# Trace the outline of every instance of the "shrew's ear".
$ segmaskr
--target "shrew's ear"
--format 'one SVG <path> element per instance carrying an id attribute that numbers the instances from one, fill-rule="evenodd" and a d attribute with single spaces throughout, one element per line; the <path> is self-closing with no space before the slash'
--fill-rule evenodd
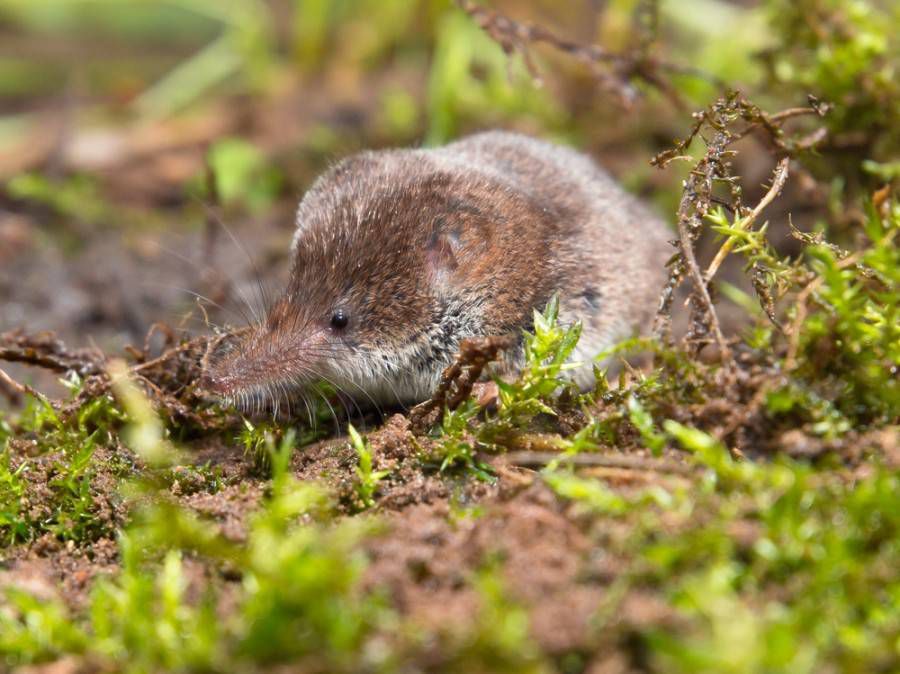
<path id="1" fill-rule="evenodd" d="M 458 256 L 461 246 L 461 234 L 459 226 L 449 225 L 443 217 L 437 217 L 433 223 L 427 246 L 426 260 L 431 275 L 438 281 L 449 281 L 458 267 Z"/>

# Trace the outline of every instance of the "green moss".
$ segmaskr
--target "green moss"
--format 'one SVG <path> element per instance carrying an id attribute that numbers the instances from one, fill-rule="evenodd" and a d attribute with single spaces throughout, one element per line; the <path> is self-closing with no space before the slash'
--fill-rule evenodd
<path id="1" fill-rule="evenodd" d="M 895 38 L 900 22 L 900 12 L 895 3 L 833 0 L 770 0 L 768 9 L 777 42 L 768 55 L 772 83 L 786 91 L 808 92 L 836 105 L 827 123 L 834 134 L 845 137 L 856 133 L 865 139 L 859 148 L 870 155 L 859 159 L 891 160 L 895 158 L 900 142 L 896 121 L 900 116 L 900 78 L 898 72 L 900 49 Z M 821 166 L 830 175 L 847 166 L 833 162 Z M 851 166 L 851 171 L 859 171 L 860 165 Z"/>
<path id="2" fill-rule="evenodd" d="M 349 424 L 348 429 L 351 439 L 351 444 L 358 456 L 358 464 L 355 470 L 357 478 L 356 490 L 358 498 L 364 508 L 372 507 L 375 502 L 374 497 L 380 481 L 389 475 L 390 471 L 384 470 L 374 471 L 373 466 L 372 454 L 367 442 L 356 430 L 353 426 Z"/>
<path id="3" fill-rule="evenodd" d="M 17 424 L 16 431 L 7 441 L 0 460 L 0 535 L 11 542 L 33 540 L 46 532 L 65 540 L 88 541 L 111 532 L 112 523 L 98 519 L 92 484 L 98 470 L 94 456 L 97 448 L 112 442 L 114 424 L 124 417 L 108 396 L 101 396 L 85 405 L 71 420 L 63 421 L 55 409 L 46 400 L 30 399 Z M 13 439 L 27 436 L 36 437 L 25 455 Z M 104 466 L 105 471 L 125 470 L 125 466 Z M 74 381 L 69 383 L 74 394 L 79 390 L 80 382 Z M 41 490 L 38 497 L 33 493 L 39 486 Z"/>

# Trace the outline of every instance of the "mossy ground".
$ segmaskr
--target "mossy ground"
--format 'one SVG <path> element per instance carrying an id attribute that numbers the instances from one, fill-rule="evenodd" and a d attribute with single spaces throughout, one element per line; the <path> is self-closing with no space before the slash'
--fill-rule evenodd
<path id="1" fill-rule="evenodd" d="M 186 0 L 189 11 L 128 7 L 149 21 L 115 9 L 7 9 L 0 33 L 21 32 L 19 45 L 42 52 L 48 31 L 81 56 L 90 42 L 140 61 L 122 72 L 94 63 L 81 86 L 103 94 L 107 114 L 124 98 L 144 124 L 104 119 L 100 135 L 75 121 L 56 149 L 34 142 L 17 154 L 0 197 L 2 328 L 0 347 L 8 406 L 0 422 L 0 668 L 36 671 L 568 672 L 890 672 L 900 670 L 900 208 L 896 196 L 896 11 L 890 3 L 768 2 L 754 8 L 716 2 L 678 12 L 654 2 L 605 9 L 555 7 L 553 34 L 626 46 L 590 80 L 553 57 L 554 37 L 543 53 L 494 16 L 437 2 L 232 3 L 224 17 Z M 574 140 L 594 150 L 632 189 L 651 197 L 673 224 L 672 287 L 654 339 L 628 340 L 600 358 L 595 391 L 572 391 L 564 375 L 578 327 L 557 325 L 553 305 L 536 315 L 520 379 L 498 383 L 498 399 L 485 410 L 467 396 L 466 371 L 491 349 L 472 345 L 441 403 L 423 412 L 315 409 L 316 418 L 245 418 L 204 398 L 197 377 L 216 323 L 241 324 L 245 298 L 264 297 L 283 272 L 295 197 L 330 158 L 364 146 L 440 139 L 495 123 Z M 50 90 L 20 83 L 3 101 L 40 131 L 56 105 Z M 547 59 L 544 90 L 534 88 L 520 59 L 530 50 Z M 188 61 L 174 80 L 160 75 L 217 32 L 211 57 Z M 508 2 L 496 7 L 526 19 L 538 3 Z M 707 65 L 711 78 L 648 63 Z M 686 140 L 657 158 L 668 170 L 651 174 L 649 160 L 679 137 Z M 111 156 L 83 155 L 86 146 L 119 148 Z M 720 88 L 717 78 L 742 88 L 754 102 Z M 43 57 L 49 83 L 65 69 Z M 132 101 L 135 79 L 157 82 Z M 720 272 L 709 266 L 720 250 L 731 252 Z M 511 84 L 503 52 L 490 37 L 514 54 Z M 705 272 L 708 298 L 690 280 Z M 78 350 L 36 330 L 51 328 Z M 203 210 L 211 200 L 226 226 Z M 585 36 L 586 15 L 599 29 Z M 615 107 L 631 96 L 632 113 Z"/>

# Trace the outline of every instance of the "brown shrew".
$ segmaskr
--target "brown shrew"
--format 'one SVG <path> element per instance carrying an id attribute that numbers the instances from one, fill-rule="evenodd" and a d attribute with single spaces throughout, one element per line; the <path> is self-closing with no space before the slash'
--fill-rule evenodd
<path id="1" fill-rule="evenodd" d="M 314 381 L 324 381 L 364 404 L 408 404 L 428 398 L 464 338 L 489 335 L 520 335 L 532 325 L 534 309 L 541 309 L 558 292 L 562 323 L 581 322 L 584 330 L 574 358 L 585 364 L 572 372 L 579 386 L 592 384 L 591 358 L 599 351 L 649 325 L 665 275 L 664 266 L 670 254 L 665 224 L 586 156 L 574 150 L 518 134 L 495 131 L 474 135 L 438 148 L 364 152 L 341 161 L 319 178 L 305 195 L 298 209 L 288 284 L 263 321 L 212 358 L 205 376 L 207 389 L 246 405 L 298 396 Z M 522 349 L 512 349 L 498 371 L 513 371 L 521 363 Z"/>

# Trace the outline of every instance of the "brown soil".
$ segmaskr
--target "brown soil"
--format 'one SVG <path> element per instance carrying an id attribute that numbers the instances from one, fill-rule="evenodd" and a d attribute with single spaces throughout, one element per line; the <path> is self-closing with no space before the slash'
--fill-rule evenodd
<path id="1" fill-rule="evenodd" d="M 568 653 L 608 653 L 594 664 L 602 671 L 628 671 L 628 652 L 622 650 L 610 661 L 611 649 L 598 649 L 613 622 L 618 636 L 641 624 L 662 624 L 674 618 L 657 595 L 632 591 L 601 624 L 597 617 L 612 583 L 626 568 L 608 543 L 627 534 L 619 522 L 597 532 L 597 518 L 583 518 L 575 506 L 556 497 L 530 469 L 513 466 L 506 457 L 489 458 L 497 479 L 490 483 L 422 469 L 417 446 L 428 440 L 413 437 L 407 417 L 397 413 L 369 436 L 375 469 L 392 471 L 379 487 L 375 508 L 360 516 L 353 484 L 357 457 L 345 439 L 328 439 L 294 453 L 291 470 L 298 479 L 323 481 L 336 496 L 338 509 L 348 517 L 376 516 L 386 525 L 361 544 L 371 561 L 364 577 L 364 586 L 383 590 L 396 610 L 430 632 L 451 639 L 464 635 L 481 613 L 480 598 L 471 581 L 485 568 L 498 568 L 509 599 L 527 610 L 534 642 L 551 657 Z M 19 587 L 45 598 L 59 597 L 75 610 L 85 609 L 93 581 L 118 569 L 118 552 L 112 529 L 126 519 L 115 476 L 100 471 L 91 484 L 101 522 L 107 524 L 89 544 L 66 543 L 49 534 L 29 544 L 6 549 L 0 587 Z M 247 518 L 264 496 L 268 482 L 254 459 L 230 443 L 207 439 L 191 447 L 191 462 L 217 474 L 223 486 L 212 494 L 203 479 L 186 466 L 172 469 L 167 496 L 216 523 L 227 538 L 242 541 L 246 532 Z M 592 468 L 610 471 L 606 475 L 624 489 L 647 482 L 649 474 L 624 468 Z M 44 455 L 31 475 L 35 508 L 41 508 L 41 483 L 47 483 L 54 456 Z M 109 449 L 97 453 L 98 465 L 112 465 Z M 27 443 L 18 443 L 13 450 L 27 452 Z M 623 459 L 647 460 L 627 453 Z M 684 479 L 676 476 L 659 476 L 661 480 Z"/>

